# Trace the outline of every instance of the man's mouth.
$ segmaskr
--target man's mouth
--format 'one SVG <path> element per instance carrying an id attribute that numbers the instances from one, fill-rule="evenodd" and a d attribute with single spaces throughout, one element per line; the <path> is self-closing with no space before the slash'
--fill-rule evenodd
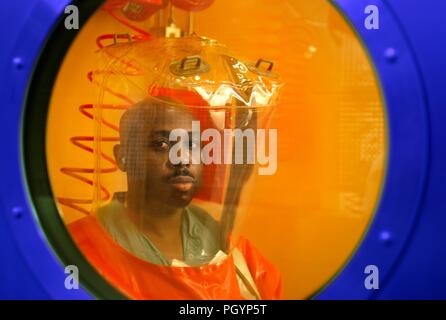
<path id="1" fill-rule="evenodd" d="M 195 183 L 195 179 L 193 177 L 184 175 L 179 175 L 173 177 L 169 179 L 169 181 L 177 191 L 186 192 L 192 189 Z"/>

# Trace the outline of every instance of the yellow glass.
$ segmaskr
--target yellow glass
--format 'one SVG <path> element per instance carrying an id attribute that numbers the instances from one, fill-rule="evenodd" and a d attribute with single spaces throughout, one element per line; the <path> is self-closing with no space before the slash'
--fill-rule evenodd
<path id="1" fill-rule="evenodd" d="M 236 233 L 245 235 L 280 271 L 284 279 L 285 298 L 302 299 L 309 297 L 329 281 L 355 252 L 371 221 L 380 195 L 387 149 L 386 141 L 385 110 L 376 76 L 363 46 L 342 16 L 326 0 L 300 1 L 253 0 L 235 1 L 216 0 L 213 6 L 194 15 L 194 29 L 197 34 L 216 39 L 244 57 L 263 58 L 274 62 L 274 68 L 285 84 L 270 127 L 278 129 L 278 161 L 276 174 L 269 176 L 258 176 L 250 188 L 250 195 L 244 207 L 245 213 L 238 222 Z M 98 11 L 90 19 L 71 46 L 61 67 L 54 87 L 49 110 L 47 130 L 47 151 L 49 175 L 60 213 L 67 224 L 85 216 L 82 212 L 66 205 L 67 201 L 90 213 L 94 196 L 94 187 L 72 176 L 78 175 L 94 182 L 93 175 L 87 171 L 94 167 L 93 154 L 81 145 L 93 148 L 93 141 L 84 138 L 94 135 L 95 124 L 87 115 L 93 111 L 85 107 L 79 110 L 79 106 L 93 104 L 98 100 L 97 89 L 86 77 L 96 64 L 96 36 L 108 32 L 125 33 L 129 30 L 104 12 Z M 102 176 L 100 181 L 112 191 L 125 188 L 116 184 L 118 171 Z M 108 110 L 106 116 L 110 123 L 117 124 L 121 111 Z M 111 156 L 112 142 L 105 152 Z"/>

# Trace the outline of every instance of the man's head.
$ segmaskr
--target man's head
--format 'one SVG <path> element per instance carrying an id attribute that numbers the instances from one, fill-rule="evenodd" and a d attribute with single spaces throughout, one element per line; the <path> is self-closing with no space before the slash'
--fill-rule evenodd
<path id="1" fill-rule="evenodd" d="M 149 206 L 156 208 L 161 207 L 169 207 L 180 208 L 188 205 L 199 188 L 202 174 L 202 164 L 192 164 L 192 159 L 187 159 L 187 164 L 181 163 L 177 165 L 172 164 L 169 159 L 169 149 L 177 141 L 169 141 L 169 133 L 175 129 L 184 129 L 190 133 L 192 129 L 192 121 L 196 120 L 188 109 L 179 105 L 171 99 L 166 98 L 159 100 L 147 100 L 130 107 L 123 115 L 120 122 L 120 144 L 115 146 L 114 153 L 119 168 L 127 173 L 128 191 L 128 204 L 143 210 Z M 189 134 L 190 148 L 196 147 L 199 141 L 192 141 Z M 186 152 L 184 156 L 192 158 L 192 152 Z"/>

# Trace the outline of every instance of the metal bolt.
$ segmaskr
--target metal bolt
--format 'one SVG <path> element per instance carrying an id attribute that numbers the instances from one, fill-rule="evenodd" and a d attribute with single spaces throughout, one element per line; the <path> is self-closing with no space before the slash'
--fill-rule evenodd
<path id="1" fill-rule="evenodd" d="M 386 49 L 384 53 L 384 56 L 388 62 L 392 63 L 396 61 L 398 56 L 397 52 L 394 48 L 390 47 Z"/>
<path id="2" fill-rule="evenodd" d="M 12 208 L 12 211 L 14 218 L 18 218 L 17 219 L 21 218 L 23 214 L 23 211 L 22 207 L 17 206 Z"/>
<path id="3" fill-rule="evenodd" d="M 379 238 L 381 242 L 385 245 L 389 245 L 391 244 L 393 239 L 392 235 L 389 231 L 385 230 L 379 234 Z"/>
<path id="4" fill-rule="evenodd" d="M 13 60 L 13 65 L 14 65 L 16 69 L 20 70 L 23 69 L 24 65 L 23 59 L 20 57 L 14 57 Z"/>

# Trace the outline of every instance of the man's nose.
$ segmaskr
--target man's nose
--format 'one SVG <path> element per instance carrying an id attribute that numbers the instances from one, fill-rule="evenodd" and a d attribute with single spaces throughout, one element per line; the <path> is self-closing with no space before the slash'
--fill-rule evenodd
<path id="1" fill-rule="evenodd" d="M 180 150 L 180 155 L 179 153 L 178 158 L 177 160 L 173 162 L 169 157 L 169 164 L 173 167 L 190 167 L 192 160 L 192 151 L 185 147 Z"/>

